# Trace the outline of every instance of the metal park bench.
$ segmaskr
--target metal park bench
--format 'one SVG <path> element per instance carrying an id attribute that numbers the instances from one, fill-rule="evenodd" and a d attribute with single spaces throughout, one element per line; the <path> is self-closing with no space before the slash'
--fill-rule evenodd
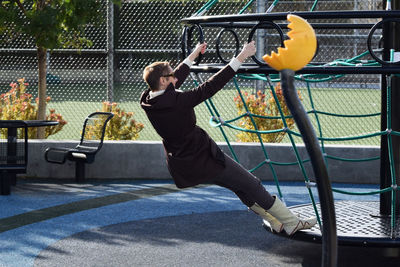
<path id="1" fill-rule="evenodd" d="M 45 156 L 46 161 L 52 163 L 63 164 L 66 160 L 75 161 L 76 163 L 75 178 L 77 182 L 82 182 L 85 178 L 85 164 L 94 162 L 96 153 L 102 148 L 107 123 L 113 116 L 113 114 L 109 112 L 94 112 L 87 117 L 84 122 L 80 142 L 75 148 L 63 148 L 51 147 L 46 149 Z"/>

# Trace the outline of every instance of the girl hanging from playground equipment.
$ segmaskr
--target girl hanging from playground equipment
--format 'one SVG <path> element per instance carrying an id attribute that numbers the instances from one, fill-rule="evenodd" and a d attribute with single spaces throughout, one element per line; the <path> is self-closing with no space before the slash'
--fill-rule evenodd
<path id="1" fill-rule="evenodd" d="M 253 175 L 223 152 L 204 130 L 196 125 L 196 119 L 194 107 L 211 97 L 221 89 L 232 79 L 243 62 L 256 53 L 255 41 L 245 43 L 240 53 L 223 68 L 198 87 L 188 91 L 177 90 L 183 83 L 190 73 L 190 68 L 196 58 L 206 51 L 207 43 L 198 44 L 191 54 L 173 70 L 168 62 L 155 62 L 144 69 L 143 77 L 149 88 L 142 93 L 140 103 L 158 134 L 162 137 L 169 171 L 178 188 L 185 188 L 204 183 L 218 185 L 233 191 L 246 206 L 257 214 L 276 232 L 284 232 L 289 236 L 299 230 L 312 228 L 316 223 L 316 218 L 300 219 L 295 215 L 276 197 L 267 192 L 259 179 Z"/>

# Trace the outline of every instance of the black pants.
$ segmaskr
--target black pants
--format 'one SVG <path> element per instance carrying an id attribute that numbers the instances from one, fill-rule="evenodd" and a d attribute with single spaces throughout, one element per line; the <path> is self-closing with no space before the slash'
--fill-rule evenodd
<path id="1" fill-rule="evenodd" d="M 234 192 L 239 198 L 246 206 L 250 207 L 256 203 L 266 210 L 271 207 L 275 200 L 266 190 L 259 179 L 249 172 L 243 167 L 231 158 L 225 154 L 225 163 L 226 167 L 222 174 L 221 174 L 209 182 L 223 187 L 224 187 Z"/>

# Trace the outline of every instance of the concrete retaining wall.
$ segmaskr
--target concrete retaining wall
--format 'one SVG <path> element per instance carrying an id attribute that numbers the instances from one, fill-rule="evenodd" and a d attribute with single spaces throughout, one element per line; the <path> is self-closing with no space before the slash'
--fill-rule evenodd
<path id="1" fill-rule="evenodd" d="M 111 179 L 138 178 L 145 179 L 149 178 L 158 179 L 170 179 L 171 177 L 167 169 L 164 156 L 164 152 L 161 142 L 145 141 L 105 141 L 102 149 L 98 154 L 93 164 L 86 164 L 86 178 Z M 78 141 L 29 140 L 29 162 L 26 176 L 41 178 L 73 178 L 75 174 L 75 163 L 67 161 L 64 165 L 47 163 L 44 158 L 44 152 L 47 147 L 74 147 Z M 332 160 L 328 160 L 328 169 L 332 182 L 367 183 L 379 183 L 379 160 L 360 162 L 351 162 Z M 253 168 L 265 159 L 263 152 L 259 144 L 245 143 L 232 143 L 233 147 L 241 164 L 249 169 Z M 379 156 L 379 147 L 367 146 L 327 146 L 326 153 L 333 156 L 358 159 Z M 296 162 L 293 148 L 289 145 L 283 144 L 267 144 L 266 150 L 270 159 L 274 162 Z M 304 181 L 302 173 L 297 165 L 275 165 L 274 169 L 280 181 Z M 262 180 L 273 180 L 272 172 L 268 164 L 265 164 L 253 173 Z M 308 176 L 313 180 L 314 176 L 309 162 L 304 164 Z M 308 159 L 304 146 L 298 147 L 302 159 Z M 222 149 L 230 155 L 228 147 L 225 143 L 219 143 Z"/>

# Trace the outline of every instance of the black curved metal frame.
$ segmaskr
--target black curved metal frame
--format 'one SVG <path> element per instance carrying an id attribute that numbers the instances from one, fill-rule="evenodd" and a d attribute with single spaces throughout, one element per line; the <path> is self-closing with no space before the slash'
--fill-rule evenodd
<path id="1" fill-rule="evenodd" d="M 228 31 L 232 33 L 235 39 L 236 45 L 236 55 L 238 52 L 238 39 L 234 28 L 251 28 L 247 41 L 251 41 L 257 29 L 261 28 L 276 29 L 279 35 L 282 47 L 284 38 L 282 28 L 286 28 L 288 24 L 279 24 L 274 22 L 274 20 L 286 20 L 287 14 L 292 14 L 300 16 L 306 19 L 315 19 L 362 18 L 380 18 L 383 20 L 375 24 L 325 23 L 310 23 L 316 29 L 328 29 L 332 28 L 339 29 L 370 29 L 367 41 L 367 46 L 371 55 L 376 61 L 385 66 L 389 64 L 392 68 L 388 69 L 379 67 L 360 66 L 354 67 L 331 67 L 321 66 L 307 67 L 297 72 L 298 73 L 329 74 L 356 74 L 363 73 L 368 74 L 372 73 L 379 74 L 400 73 L 400 62 L 390 62 L 380 59 L 376 54 L 371 45 L 372 37 L 377 28 L 381 28 L 383 23 L 388 22 L 400 22 L 400 11 L 326 11 L 322 12 L 300 12 L 255 14 L 212 16 L 208 16 L 185 18 L 181 20 L 185 25 L 182 35 L 182 54 L 184 58 L 191 53 L 192 39 L 194 29 L 197 29 L 200 42 L 204 42 L 204 34 L 203 27 L 223 27 L 216 40 L 217 55 L 223 63 L 228 63 L 220 54 L 220 37 L 223 33 Z M 273 69 L 269 68 L 267 64 L 252 56 L 254 64 L 238 72 L 263 73 L 277 73 Z M 221 66 L 215 65 L 210 70 L 209 65 L 204 68 L 193 69 L 197 72 L 214 72 L 219 70 Z M 200 65 L 201 59 L 201 55 L 195 60 L 195 65 Z"/>
<path id="2" fill-rule="evenodd" d="M 376 55 L 371 46 L 371 42 L 372 36 L 377 28 L 382 27 L 385 21 L 400 22 L 400 11 L 325 11 L 323 12 L 303 12 L 248 14 L 240 15 L 209 16 L 186 18 L 182 19 L 182 22 L 188 25 L 197 25 L 197 27 L 222 27 L 232 29 L 236 27 L 252 28 L 252 35 L 258 27 L 269 27 L 281 30 L 281 25 L 272 22 L 275 20 L 286 20 L 287 14 L 292 14 L 297 15 L 306 19 L 369 18 L 380 18 L 383 20 L 374 25 L 370 24 L 342 24 L 328 23 L 310 24 L 315 28 L 340 28 L 353 29 L 357 28 L 370 29 L 368 36 L 368 49 L 373 58 L 383 65 L 380 67 L 368 67 L 364 66 L 350 67 L 333 67 L 321 66 L 306 67 L 296 73 L 329 74 L 396 74 L 400 73 L 400 68 L 399 64 L 382 60 Z M 282 86 L 284 93 L 285 99 L 302 134 L 306 148 L 310 156 L 317 182 L 323 221 L 323 233 L 322 237 L 323 251 L 322 266 L 335 266 L 337 259 L 337 239 L 335 209 L 331 188 L 321 150 L 318 141 L 315 137 L 315 134 L 302 105 L 298 100 L 293 81 L 294 72 L 290 70 L 282 70 L 281 75 Z M 241 73 L 257 73 L 268 74 L 277 72 L 253 58 L 256 64 L 244 64 L 239 71 Z M 203 67 L 199 66 L 192 67 L 192 71 L 197 72 L 215 72 L 224 66 L 220 65 L 211 65 L 209 64 Z M 249 41 L 253 38 L 249 36 Z"/>
<path id="3" fill-rule="evenodd" d="M 323 241 L 322 266 L 336 266 L 337 258 L 337 243 L 336 222 L 335 209 L 332 190 L 325 162 L 321 148 L 312 124 L 309 119 L 308 115 L 299 99 L 298 94 L 294 85 L 294 78 L 295 72 L 288 69 L 281 70 L 281 81 L 283 94 L 288 107 L 293 117 L 300 132 L 311 161 L 315 177 L 317 183 L 318 193 L 321 205 L 321 209 L 323 222 L 323 233 L 322 237 Z"/>

